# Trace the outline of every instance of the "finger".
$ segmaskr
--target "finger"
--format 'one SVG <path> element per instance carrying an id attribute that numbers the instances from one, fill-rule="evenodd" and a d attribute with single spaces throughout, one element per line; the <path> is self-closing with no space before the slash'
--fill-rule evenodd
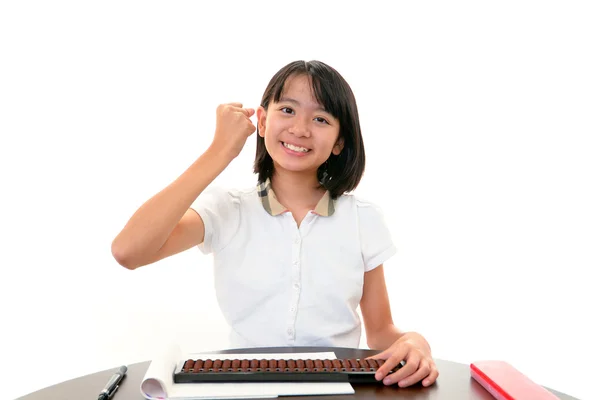
<path id="1" fill-rule="evenodd" d="M 243 107 L 242 103 L 236 102 L 232 102 L 230 103 L 226 103 L 226 105 L 229 105 L 237 108 L 241 108 Z"/>
<path id="2" fill-rule="evenodd" d="M 399 381 L 408 377 L 417 371 L 420 365 L 420 359 L 417 352 L 413 352 L 406 357 L 406 361 L 404 365 L 400 368 L 395 373 L 391 374 L 384 379 L 384 384 L 391 384 L 399 382 Z"/>
<path id="3" fill-rule="evenodd" d="M 252 108 L 242 108 L 230 106 L 233 107 L 232 111 L 243 114 L 244 116 L 248 118 L 252 116 L 255 112 L 256 111 Z"/>
<path id="4" fill-rule="evenodd" d="M 248 117 L 251 117 L 255 112 L 256 111 L 252 108 L 242 108 L 241 111 L 242 112 Z"/>
<path id="5" fill-rule="evenodd" d="M 426 359 L 422 359 L 418 369 L 411 375 L 399 380 L 398 386 L 403 387 L 407 387 L 415 384 L 421 381 L 429 375 L 431 371 L 430 363 Z"/>
<path id="6" fill-rule="evenodd" d="M 385 360 L 389 358 L 394 352 L 394 349 L 390 348 L 388 348 L 376 354 L 368 357 L 366 357 L 366 359 L 383 360 Z"/>
<path id="7" fill-rule="evenodd" d="M 380 359 L 388 359 L 387 354 L 389 352 L 385 351 L 365 358 L 366 359 L 375 359 L 373 360 Z"/>
<path id="8" fill-rule="evenodd" d="M 387 358 L 387 359 L 383 364 L 377 371 L 375 377 L 378 381 L 388 376 L 389 372 L 400 364 L 400 362 L 406 358 L 407 352 L 406 347 L 397 348 L 395 352 Z M 404 367 L 400 368 L 403 369 Z"/>
<path id="9" fill-rule="evenodd" d="M 426 387 L 432 385 L 437 379 L 439 375 L 439 372 L 434 363 L 431 368 L 431 371 L 429 375 L 423 380 L 422 384 Z"/>

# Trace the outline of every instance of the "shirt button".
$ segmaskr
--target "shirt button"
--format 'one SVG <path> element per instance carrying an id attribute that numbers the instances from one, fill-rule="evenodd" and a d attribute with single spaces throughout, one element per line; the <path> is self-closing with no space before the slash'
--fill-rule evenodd
<path id="1" fill-rule="evenodd" d="M 297 244 L 300 243 L 300 239 L 298 236 L 295 240 L 296 245 Z"/>
<path id="2" fill-rule="evenodd" d="M 296 266 L 298 266 L 299 262 L 298 261 L 294 261 L 293 265 Z"/>
<path id="3" fill-rule="evenodd" d="M 287 331 L 288 334 L 291 335 L 293 334 L 293 331 L 290 327 Z"/>
<path id="4" fill-rule="evenodd" d="M 299 289 L 300 287 L 301 286 L 297 283 L 295 283 L 294 286 L 295 289 Z"/>
<path id="5" fill-rule="evenodd" d="M 291 312 L 295 312 L 295 308 L 293 306 L 290 310 Z"/>

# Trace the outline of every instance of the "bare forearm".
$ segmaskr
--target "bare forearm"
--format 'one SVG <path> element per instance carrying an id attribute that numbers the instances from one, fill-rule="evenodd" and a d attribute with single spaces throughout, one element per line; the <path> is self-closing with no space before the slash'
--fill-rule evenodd
<path id="1" fill-rule="evenodd" d="M 121 232 L 117 235 L 112 244 L 112 252 L 117 259 L 124 264 L 133 264 L 147 255 L 157 252 L 163 245 L 179 221 L 194 201 L 205 189 L 227 166 L 233 158 L 214 148 L 210 148 L 196 160 L 196 161 L 173 182 L 143 204 L 131 217 Z"/>
<path id="2" fill-rule="evenodd" d="M 370 333 L 367 334 L 368 344 L 371 349 L 384 350 L 388 348 L 392 344 L 401 337 L 403 333 L 402 333 L 395 325 L 391 324 L 376 332 Z"/>
<path id="3" fill-rule="evenodd" d="M 429 344 L 423 336 L 415 332 L 402 332 L 395 325 L 391 324 L 377 332 L 372 333 L 368 338 L 368 344 L 371 349 L 384 350 L 390 347 L 392 344 L 405 335 L 410 335 L 412 340 L 414 340 L 418 342 L 422 348 L 431 351 Z"/>

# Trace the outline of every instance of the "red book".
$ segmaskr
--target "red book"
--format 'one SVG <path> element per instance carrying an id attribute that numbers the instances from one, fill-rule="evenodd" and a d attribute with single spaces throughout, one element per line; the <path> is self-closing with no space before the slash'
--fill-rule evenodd
<path id="1" fill-rule="evenodd" d="M 540 385 L 534 382 L 522 373 L 509 364 L 503 361 L 489 360 L 491 361 L 479 361 L 471 363 L 470 368 L 471 376 L 489 392 L 496 400 L 560 400 L 558 397 Z"/>

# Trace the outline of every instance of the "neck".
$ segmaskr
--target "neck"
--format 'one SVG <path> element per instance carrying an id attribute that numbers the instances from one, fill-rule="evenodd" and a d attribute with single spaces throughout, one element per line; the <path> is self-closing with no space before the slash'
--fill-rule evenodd
<path id="1" fill-rule="evenodd" d="M 316 170 L 309 173 L 298 173 L 287 171 L 281 171 L 276 168 L 271 179 L 271 186 L 280 203 L 287 207 L 292 207 L 297 206 L 311 208 L 315 207 L 318 202 L 324 194 L 325 190 L 319 183 L 316 176 Z"/>

